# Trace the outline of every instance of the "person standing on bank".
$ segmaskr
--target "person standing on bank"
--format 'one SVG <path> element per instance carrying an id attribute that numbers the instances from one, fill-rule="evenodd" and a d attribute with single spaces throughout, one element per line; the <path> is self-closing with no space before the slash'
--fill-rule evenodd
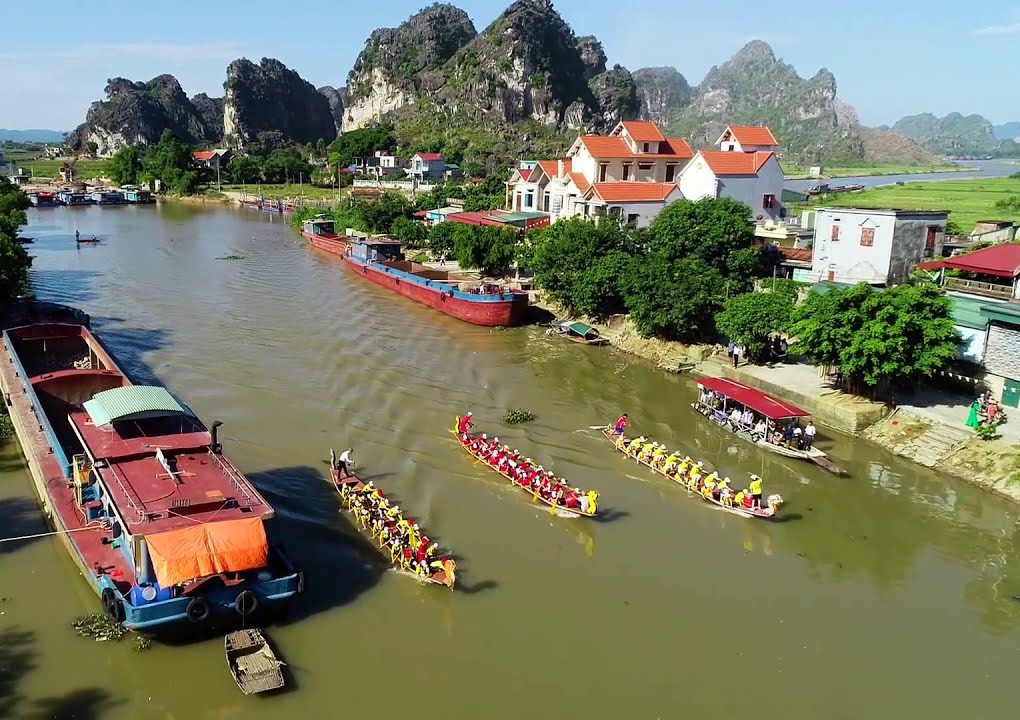
<path id="1" fill-rule="evenodd" d="M 733 367 L 735 368 L 738 366 L 741 349 L 739 345 L 734 345 L 733 350 L 732 356 L 733 362 Z"/>
<path id="2" fill-rule="evenodd" d="M 338 478 L 350 477 L 351 475 L 350 468 L 354 467 L 355 463 L 352 456 L 353 448 L 349 448 L 341 453 L 337 462 Z"/>

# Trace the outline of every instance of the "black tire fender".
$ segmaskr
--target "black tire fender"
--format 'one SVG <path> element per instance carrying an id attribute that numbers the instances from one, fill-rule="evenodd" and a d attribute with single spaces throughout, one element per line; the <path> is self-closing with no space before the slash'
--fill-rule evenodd
<path id="1" fill-rule="evenodd" d="M 248 617 L 255 613 L 259 607 L 259 598 L 251 589 L 244 589 L 236 598 L 234 604 L 234 608 L 237 613 L 243 617 Z"/>
<path id="2" fill-rule="evenodd" d="M 101 596 L 101 601 L 104 612 L 110 619 L 117 623 L 123 622 L 125 618 L 125 613 L 122 601 L 117 596 L 115 591 L 108 587 L 103 589 Z"/>
<path id="3" fill-rule="evenodd" d="M 194 597 L 189 602 L 186 608 L 186 612 L 188 619 L 192 622 L 197 624 L 206 621 L 209 617 L 211 613 L 211 608 L 207 600 L 202 597 Z"/>

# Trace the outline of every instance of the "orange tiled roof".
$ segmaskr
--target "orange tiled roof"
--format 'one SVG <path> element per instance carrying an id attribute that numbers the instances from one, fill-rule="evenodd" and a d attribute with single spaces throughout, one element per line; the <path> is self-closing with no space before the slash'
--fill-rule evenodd
<path id="1" fill-rule="evenodd" d="M 518 169 L 518 173 L 522 181 L 528 182 L 533 171 L 532 169 Z"/>
<path id="2" fill-rule="evenodd" d="M 694 152 L 685 138 L 665 138 L 671 148 L 672 154 L 678 157 L 688 159 L 693 158 Z"/>
<path id="3" fill-rule="evenodd" d="M 773 152 L 759 151 L 751 153 L 716 151 L 701 151 L 700 156 L 716 176 L 756 175 L 763 165 L 773 156 Z"/>
<path id="4" fill-rule="evenodd" d="M 538 166 L 540 167 L 547 177 L 551 179 L 556 178 L 558 170 L 558 160 L 544 160 L 538 162 Z M 564 168 L 564 173 L 567 174 L 571 173 L 572 162 L 571 158 L 563 158 Z"/>
<path id="5" fill-rule="evenodd" d="M 206 161 L 211 159 L 217 155 L 216 151 L 197 151 L 192 153 L 194 160 L 199 160 Z"/>
<path id="6" fill-rule="evenodd" d="M 590 155 L 595 158 L 628 158 L 634 156 L 629 146 L 623 139 L 617 136 L 582 135 L 580 139 L 587 149 Z"/>
<path id="7" fill-rule="evenodd" d="M 780 247 L 779 250 L 780 255 L 783 259 L 791 261 L 812 262 L 813 252 L 812 248 L 798 248 Z"/>
<path id="8" fill-rule="evenodd" d="M 622 121 L 621 125 L 635 142 L 658 142 L 666 139 L 663 135 L 656 123 L 649 121 Z"/>
<path id="9" fill-rule="evenodd" d="M 591 186 L 592 192 L 605 202 L 660 202 L 666 199 L 677 187 L 675 183 L 631 182 L 619 182 L 597 183 Z"/>
<path id="10" fill-rule="evenodd" d="M 571 172 L 570 177 L 579 191 L 583 194 L 590 188 L 590 184 L 584 175 L 579 172 Z"/>
<path id="11" fill-rule="evenodd" d="M 779 144 L 777 140 L 767 126 L 741 126 L 729 125 L 728 128 L 732 135 L 741 145 L 756 146 L 778 146 Z"/>

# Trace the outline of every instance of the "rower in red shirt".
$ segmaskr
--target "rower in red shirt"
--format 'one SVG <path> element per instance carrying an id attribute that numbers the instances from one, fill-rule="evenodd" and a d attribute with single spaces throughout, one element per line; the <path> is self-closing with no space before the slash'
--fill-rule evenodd
<path id="1" fill-rule="evenodd" d="M 472 423 L 471 419 L 473 414 L 469 411 L 465 416 L 461 417 L 458 426 L 458 431 L 461 436 L 467 434 L 470 427 Z"/>

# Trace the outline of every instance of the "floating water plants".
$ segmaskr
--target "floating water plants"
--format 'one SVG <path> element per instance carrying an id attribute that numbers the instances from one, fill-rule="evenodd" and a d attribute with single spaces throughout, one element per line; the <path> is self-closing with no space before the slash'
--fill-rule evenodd
<path id="1" fill-rule="evenodd" d="M 535 419 L 534 413 L 523 409 L 508 409 L 505 413 L 503 419 L 506 424 L 516 424 L 529 422 Z"/>

